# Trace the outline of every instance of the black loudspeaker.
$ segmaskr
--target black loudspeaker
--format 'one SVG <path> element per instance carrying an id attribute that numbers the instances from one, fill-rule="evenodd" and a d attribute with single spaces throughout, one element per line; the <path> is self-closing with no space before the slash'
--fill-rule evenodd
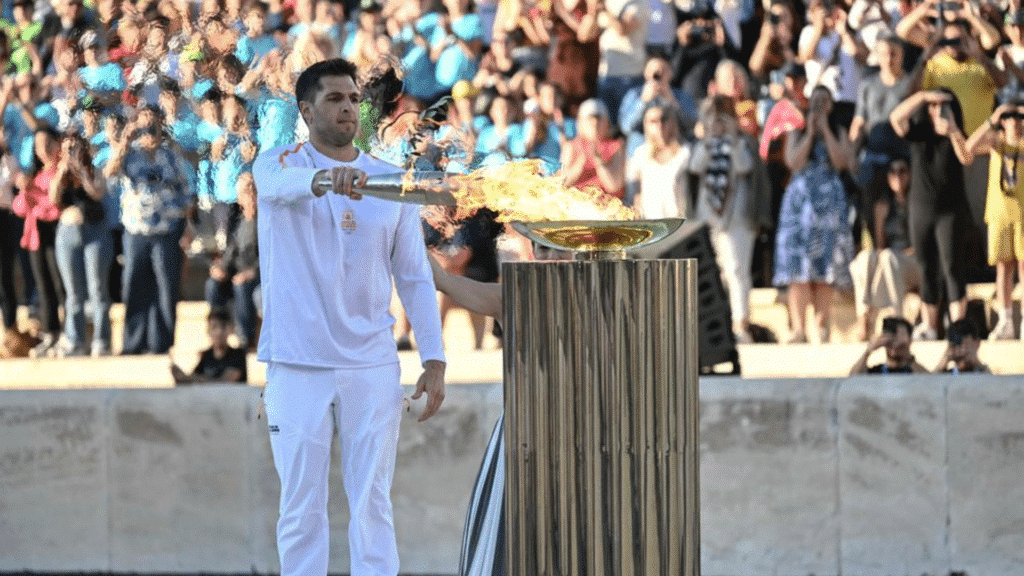
<path id="1" fill-rule="evenodd" d="M 693 258 L 697 260 L 697 300 L 699 344 L 698 359 L 701 374 L 714 374 L 713 366 L 724 363 L 732 363 L 731 374 L 740 374 L 740 365 L 735 336 L 732 331 L 731 309 L 711 241 L 709 227 L 704 225 L 694 230 L 670 249 L 662 254 L 661 258 Z"/>

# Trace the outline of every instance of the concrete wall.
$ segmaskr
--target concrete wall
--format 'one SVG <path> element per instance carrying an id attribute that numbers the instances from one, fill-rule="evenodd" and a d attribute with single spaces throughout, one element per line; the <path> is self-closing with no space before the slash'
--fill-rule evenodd
<path id="1" fill-rule="evenodd" d="M 705 378 L 701 383 L 702 567 L 706 576 L 940 574 L 962 569 L 972 576 L 1024 575 L 1024 377 L 877 377 L 852 379 L 750 381 L 730 378 Z M 264 573 L 277 571 L 274 530 L 278 484 L 272 465 L 257 387 L 211 386 L 156 390 L 0 391 L 0 572 L 49 571 Z M 416 411 L 404 417 L 393 497 L 404 574 L 452 574 L 456 571 L 465 508 L 484 444 L 502 405 L 500 384 L 450 386 L 444 410 L 427 424 L 415 423 Z M 332 573 L 347 573 L 346 508 L 335 464 L 332 495 Z"/>

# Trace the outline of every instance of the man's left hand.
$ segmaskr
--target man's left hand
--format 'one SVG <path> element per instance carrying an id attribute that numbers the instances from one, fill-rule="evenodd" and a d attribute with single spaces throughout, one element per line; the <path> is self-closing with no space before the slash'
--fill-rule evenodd
<path id="1" fill-rule="evenodd" d="M 415 392 L 412 396 L 413 401 L 419 399 L 425 391 L 428 395 L 427 404 L 418 421 L 422 422 L 428 419 L 436 413 L 443 402 L 445 394 L 444 389 L 445 363 L 437 360 L 428 360 L 424 366 L 424 371 L 418 380 Z"/>

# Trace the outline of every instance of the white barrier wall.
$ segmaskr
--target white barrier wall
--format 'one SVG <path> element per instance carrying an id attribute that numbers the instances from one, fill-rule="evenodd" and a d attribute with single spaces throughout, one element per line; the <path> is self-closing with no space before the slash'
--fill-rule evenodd
<path id="1" fill-rule="evenodd" d="M 1024 575 L 1024 377 L 906 377 L 892 376 L 831 380 L 747 380 L 719 377 L 701 380 L 702 573 L 708 576 L 943 574 L 962 569 L 971 576 Z M 30 571 L 150 573 L 274 573 L 278 570 L 274 540 L 278 484 L 271 461 L 258 387 L 207 386 L 158 390 L 0 391 L 0 573 Z M 393 497 L 403 574 L 455 574 L 466 505 L 483 447 L 501 408 L 501 384 L 450 385 L 444 410 L 428 423 L 416 424 L 414 411 L 403 422 Z M 332 471 L 332 573 L 347 573 L 346 508 L 336 463 Z"/>

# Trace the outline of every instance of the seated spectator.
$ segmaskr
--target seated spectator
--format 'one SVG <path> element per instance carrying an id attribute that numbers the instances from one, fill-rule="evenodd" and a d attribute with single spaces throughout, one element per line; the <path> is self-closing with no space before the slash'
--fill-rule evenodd
<path id="1" fill-rule="evenodd" d="M 445 0 L 438 26 L 431 44 L 431 58 L 435 63 L 435 77 L 441 92 L 449 93 L 454 85 L 461 80 L 471 80 L 476 76 L 480 59 L 483 34 L 479 17 L 475 14 L 469 12 L 469 0 Z"/>
<path id="2" fill-rule="evenodd" d="M 820 343 L 827 343 L 830 338 L 831 310 L 834 286 L 845 287 L 850 285 L 849 264 L 853 257 L 853 240 L 848 222 L 847 199 L 839 173 L 847 168 L 850 156 L 845 130 L 836 124 L 832 112 L 832 98 L 828 88 L 818 85 L 811 94 L 809 115 L 804 130 L 795 129 L 787 135 L 785 158 L 794 175 L 783 196 L 776 238 L 774 283 L 779 286 L 787 286 L 791 333 L 789 343 L 806 342 L 806 310 L 813 303 Z"/>
<path id="3" fill-rule="evenodd" d="M 575 114 L 579 104 L 594 94 L 600 62 L 599 36 L 601 31 L 597 24 L 600 7 L 599 3 L 588 0 L 556 0 L 553 4 L 551 42 L 547 72 L 547 79 L 558 87 L 566 102 L 566 111 L 571 115 Z"/>
<path id="4" fill-rule="evenodd" d="M 103 106 L 112 106 L 118 103 L 121 93 L 126 87 L 123 69 L 116 63 L 108 61 L 106 51 L 95 32 L 90 31 L 83 35 L 81 42 L 85 66 L 78 69 L 78 74 L 86 91 Z"/>
<path id="5" fill-rule="evenodd" d="M 628 196 L 632 198 L 632 205 L 638 212 L 641 218 L 650 219 L 673 218 L 689 218 L 691 213 L 689 195 L 686 183 L 690 154 L 690 145 L 681 137 L 679 123 L 680 112 L 673 103 L 655 99 L 648 105 L 643 117 L 643 132 L 645 140 L 627 162 L 627 179 Z"/>
<path id="6" fill-rule="evenodd" d="M 618 115 L 618 125 L 622 133 L 626 135 L 626 154 L 631 157 L 644 140 L 643 124 L 645 111 L 652 102 L 656 100 L 672 104 L 682 113 L 672 117 L 682 123 L 678 128 L 678 132 L 684 136 L 692 131 L 697 115 L 696 105 L 690 95 L 678 88 L 673 88 L 670 84 L 671 69 L 667 60 L 659 55 L 648 59 L 644 69 L 644 83 L 628 90 L 622 100 Z"/>
<path id="7" fill-rule="evenodd" d="M 883 319 L 882 331 L 879 335 L 872 339 L 864 353 L 850 371 L 850 375 L 871 374 L 896 374 L 925 373 L 929 372 L 921 364 L 917 362 L 910 349 L 913 340 L 911 324 L 905 318 L 893 316 Z M 885 349 L 886 359 L 885 363 L 868 367 L 869 358 L 873 352 L 881 347 Z"/>
<path id="8" fill-rule="evenodd" d="M 35 0 L 15 0 L 12 6 L 13 22 L 5 20 L 0 21 L 0 28 L 5 36 L 4 40 L 7 44 L 9 56 L 8 64 L 5 68 L 4 72 L 13 71 L 17 73 L 26 73 L 31 71 L 33 67 L 33 56 L 31 52 L 38 41 L 43 28 L 42 22 L 34 19 Z"/>
<path id="9" fill-rule="evenodd" d="M 950 320 L 959 320 L 966 311 L 966 282 L 956 240 L 963 236 L 970 212 L 965 189 L 964 165 L 971 164 L 971 153 L 966 147 L 960 103 L 950 89 L 916 92 L 893 110 L 890 120 L 897 134 L 908 141 L 911 152 L 911 181 L 908 216 L 912 247 L 921 267 L 922 322 L 913 337 L 918 340 L 936 340 L 940 321 L 939 302 L 943 294 L 948 299 Z"/>
<path id="10" fill-rule="evenodd" d="M 622 200 L 625 194 L 625 147 L 622 140 L 613 136 L 610 131 L 611 119 L 607 108 L 603 102 L 597 99 L 590 99 L 581 104 L 577 118 L 578 136 L 562 147 L 561 172 L 566 186 L 573 186 L 581 189 L 590 188 Z"/>
<path id="11" fill-rule="evenodd" d="M 523 155 L 528 158 L 535 158 L 541 160 L 548 174 L 552 174 L 558 170 L 562 146 L 567 140 L 558 125 L 541 111 L 538 101 L 531 99 L 524 102 L 523 110 L 526 117 L 523 124 Z"/>
<path id="12" fill-rule="evenodd" d="M 1014 338 L 1013 303 L 1014 272 L 1019 272 L 1020 278 L 1024 280 L 1024 225 L 1021 208 L 1024 204 L 1024 168 L 1019 161 L 1024 154 L 1024 100 L 1016 100 L 998 107 L 988 121 L 972 134 L 966 145 L 972 155 L 989 154 L 990 168 L 985 215 L 985 220 L 988 226 L 988 263 L 996 267 L 996 303 L 999 320 L 988 337 L 993 340 Z"/>
<path id="13" fill-rule="evenodd" d="M 269 8 L 267 4 L 259 0 L 255 0 L 246 10 L 244 22 L 245 28 L 245 34 L 239 38 L 236 45 L 235 56 L 245 65 L 250 68 L 256 65 L 267 53 L 277 48 L 277 44 L 272 35 L 266 33 L 264 27 Z"/>
<path id="14" fill-rule="evenodd" d="M 525 145 L 523 125 L 517 121 L 518 114 L 512 97 L 497 93 L 492 95 L 487 113 L 490 122 L 480 128 L 476 142 L 476 153 L 482 165 L 493 165 L 503 163 L 511 159 L 522 158 L 525 151 Z"/>
<path id="15" fill-rule="evenodd" d="M 214 308 L 210 312 L 207 318 L 207 332 L 212 346 L 202 352 L 199 361 L 191 374 L 186 374 L 173 360 L 169 368 L 176 385 L 217 382 L 247 383 L 246 349 L 234 348 L 229 345 L 228 338 L 233 329 L 233 322 L 227 310 Z"/>
<path id="16" fill-rule="evenodd" d="M 244 172 L 238 178 L 238 201 L 241 206 L 242 219 L 228 240 L 226 248 L 220 258 L 215 259 L 210 268 L 210 276 L 206 283 L 206 299 L 212 309 L 226 306 L 233 296 L 234 320 L 238 330 L 239 347 L 243 349 L 254 347 L 256 343 L 256 311 L 252 293 L 260 283 L 256 223 L 256 188 L 251 172 Z"/>
<path id="17" fill-rule="evenodd" d="M 748 343 L 753 340 L 748 332 L 749 318 L 749 295 L 752 288 L 751 261 L 759 223 L 758 213 L 767 207 L 758 201 L 768 197 L 760 193 L 766 189 L 756 180 L 762 172 L 756 149 L 756 141 L 742 132 L 733 100 L 728 96 L 716 95 L 707 97 L 701 108 L 699 131 L 705 135 L 692 145 L 688 170 L 697 178 L 698 185 L 695 220 L 707 224 L 719 267 L 729 295 L 733 330 L 738 342 Z"/>
<path id="18" fill-rule="evenodd" d="M 981 362 L 978 356 L 981 339 L 977 326 L 971 321 L 965 318 L 954 322 L 947 327 L 947 347 L 933 373 L 951 373 L 955 374 L 968 373 L 979 373 L 986 374 L 991 373 L 990 368 Z"/>
<path id="19" fill-rule="evenodd" d="M 920 288 L 921 270 L 910 244 L 908 217 L 908 195 L 910 187 L 910 170 L 908 162 L 903 159 L 896 159 L 890 164 L 887 171 L 888 183 L 886 193 L 873 204 L 872 246 L 863 248 L 851 264 L 850 270 L 853 281 L 857 316 L 857 339 L 863 341 L 871 337 L 875 323 L 875 317 L 879 309 L 891 307 L 896 315 L 903 315 L 904 299 L 908 291 Z"/>

